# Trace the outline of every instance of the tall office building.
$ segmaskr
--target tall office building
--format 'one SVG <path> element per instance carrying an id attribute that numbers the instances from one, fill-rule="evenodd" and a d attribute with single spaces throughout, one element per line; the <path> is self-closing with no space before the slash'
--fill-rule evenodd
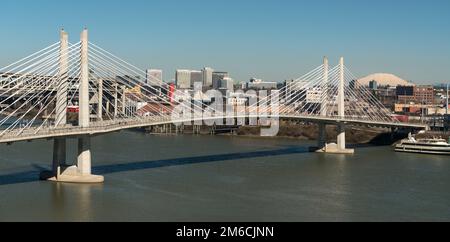
<path id="1" fill-rule="evenodd" d="M 221 89 L 225 89 L 230 91 L 234 91 L 234 80 L 232 78 L 228 77 L 224 77 L 220 82 L 221 82 L 221 86 L 220 87 Z"/>
<path id="2" fill-rule="evenodd" d="M 191 88 L 191 70 L 176 70 L 176 84 L 178 89 L 187 89 Z"/>
<path id="3" fill-rule="evenodd" d="M 163 83 L 163 71 L 158 69 L 148 69 L 146 72 L 146 82 L 148 85 L 155 86 L 161 86 Z"/>
<path id="4" fill-rule="evenodd" d="M 214 70 L 212 68 L 206 67 L 202 70 L 203 82 L 204 87 L 212 87 L 213 83 L 213 74 Z"/>
<path id="5" fill-rule="evenodd" d="M 228 72 L 213 72 L 212 77 L 212 85 L 214 89 L 219 89 L 221 87 L 221 83 L 223 79 L 228 78 L 229 76 Z"/>
<path id="6" fill-rule="evenodd" d="M 201 71 L 192 70 L 191 73 L 191 86 L 194 87 L 195 83 L 202 83 L 203 85 L 203 72 Z"/>
<path id="7" fill-rule="evenodd" d="M 369 89 L 374 90 L 378 90 L 378 82 L 374 80 L 372 81 L 370 81 L 369 84 Z"/>

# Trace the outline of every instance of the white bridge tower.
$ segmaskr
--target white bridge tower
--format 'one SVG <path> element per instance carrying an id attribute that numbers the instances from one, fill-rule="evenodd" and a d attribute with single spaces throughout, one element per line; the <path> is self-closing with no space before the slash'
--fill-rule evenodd
<path id="1" fill-rule="evenodd" d="M 104 182 L 104 177 L 100 176 L 92 175 L 91 165 L 91 138 L 88 134 L 78 137 L 78 151 L 77 164 L 69 167 L 66 163 L 66 138 L 55 138 L 54 143 L 53 168 L 51 172 L 42 172 L 41 179 L 59 182 L 80 183 L 100 183 Z M 81 75 L 79 82 L 79 113 L 78 124 L 80 128 L 89 128 L 90 124 L 90 113 L 89 100 L 90 96 L 89 83 L 89 60 L 88 56 L 89 52 L 88 29 L 84 29 L 81 35 L 80 65 Z M 67 96 L 69 83 L 68 72 L 69 61 L 68 52 L 69 43 L 68 40 L 68 34 L 62 29 L 60 37 L 60 48 L 59 81 L 57 89 L 57 97 L 56 118 L 55 126 L 60 127 L 67 125 Z"/>

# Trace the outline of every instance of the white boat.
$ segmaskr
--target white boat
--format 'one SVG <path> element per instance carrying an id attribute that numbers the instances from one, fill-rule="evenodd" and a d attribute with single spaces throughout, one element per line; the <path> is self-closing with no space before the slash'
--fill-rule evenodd
<path id="1" fill-rule="evenodd" d="M 399 152 L 418 153 L 427 154 L 446 155 L 450 155 L 450 144 L 444 139 L 433 138 L 433 139 L 416 139 L 410 135 L 409 139 L 405 139 L 395 146 L 395 151 Z"/>

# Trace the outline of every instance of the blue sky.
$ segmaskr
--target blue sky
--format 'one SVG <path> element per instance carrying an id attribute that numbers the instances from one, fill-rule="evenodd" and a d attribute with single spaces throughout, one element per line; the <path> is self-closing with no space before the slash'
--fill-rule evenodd
<path id="1" fill-rule="evenodd" d="M 200 69 L 204 66 L 210 66 L 218 70 L 230 72 L 235 79 L 245 81 L 252 77 L 276 81 L 295 78 L 319 65 L 324 55 L 329 57 L 331 63 L 337 63 L 339 56 L 345 56 L 347 64 L 357 77 L 376 72 L 390 72 L 417 83 L 439 83 L 450 78 L 450 0 L 415 1 L 411 0 L 338 0 L 307 1 L 297 0 L 105 0 L 79 0 L 75 1 L 39 0 L 2 0 L 0 23 L 2 31 L 0 49 L 0 66 L 5 66 L 58 40 L 58 31 L 62 26 L 70 33 L 72 42 L 78 42 L 80 32 L 85 25 L 89 28 L 91 41 L 142 68 L 154 67 L 164 69 L 164 79 L 172 79 L 176 68 Z"/>

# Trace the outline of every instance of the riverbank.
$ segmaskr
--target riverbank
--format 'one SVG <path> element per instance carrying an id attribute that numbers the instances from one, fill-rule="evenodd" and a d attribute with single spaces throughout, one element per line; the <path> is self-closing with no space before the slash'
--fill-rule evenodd
<path id="1" fill-rule="evenodd" d="M 391 129 L 361 127 L 355 126 L 347 126 L 346 139 L 349 144 L 361 144 L 384 145 L 390 145 L 398 140 L 405 138 L 408 134 L 395 133 L 391 133 Z M 294 124 L 286 122 L 283 122 L 280 127 L 277 137 L 314 141 L 318 139 L 319 133 L 318 125 L 312 124 Z M 262 128 L 256 127 L 247 127 L 240 127 L 234 134 L 238 136 L 259 136 Z M 336 126 L 329 125 L 326 129 L 327 138 L 327 142 L 330 143 L 336 142 L 337 132 Z"/>
<path id="2" fill-rule="evenodd" d="M 444 132 L 432 131 L 428 131 L 428 132 L 420 134 L 417 134 L 415 137 L 419 139 L 426 139 L 437 138 L 441 138 L 446 140 L 450 140 L 450 132 Z"/>
<path id="3" fill-rule="evenodd" d="M 278 135 L 274 137 L 261 137 L 261 127 L 253 126 L 243 126 L 219 127 L 196 126 L 198 127 L 188 126 L 184 126 L 182 129 L 167 125 L 159 127 L 155 127 L 144 129 L 146 133 L 158 135 L 188 134 L 209 135 L 221 135 L 258 138 L 285 138 L 309 141 L 316 141 L 319 134 L 319 129 L 317 124 L 299 123 L 288 121 L 281 121 Z M 347 143 L 359 145 L 363 144 L 376 145 L 391 145 L 399 140 L 407 137 L 408 133 L 392 133 L 390 129 L 384 128 L 373 128 L 347 125 L 346 135 Z M 328 125 L 326 129 L 327 138 L 327 142 L 331 143 L 336 142 L 337 132 L 336 126 L 332 125 Z"/>

